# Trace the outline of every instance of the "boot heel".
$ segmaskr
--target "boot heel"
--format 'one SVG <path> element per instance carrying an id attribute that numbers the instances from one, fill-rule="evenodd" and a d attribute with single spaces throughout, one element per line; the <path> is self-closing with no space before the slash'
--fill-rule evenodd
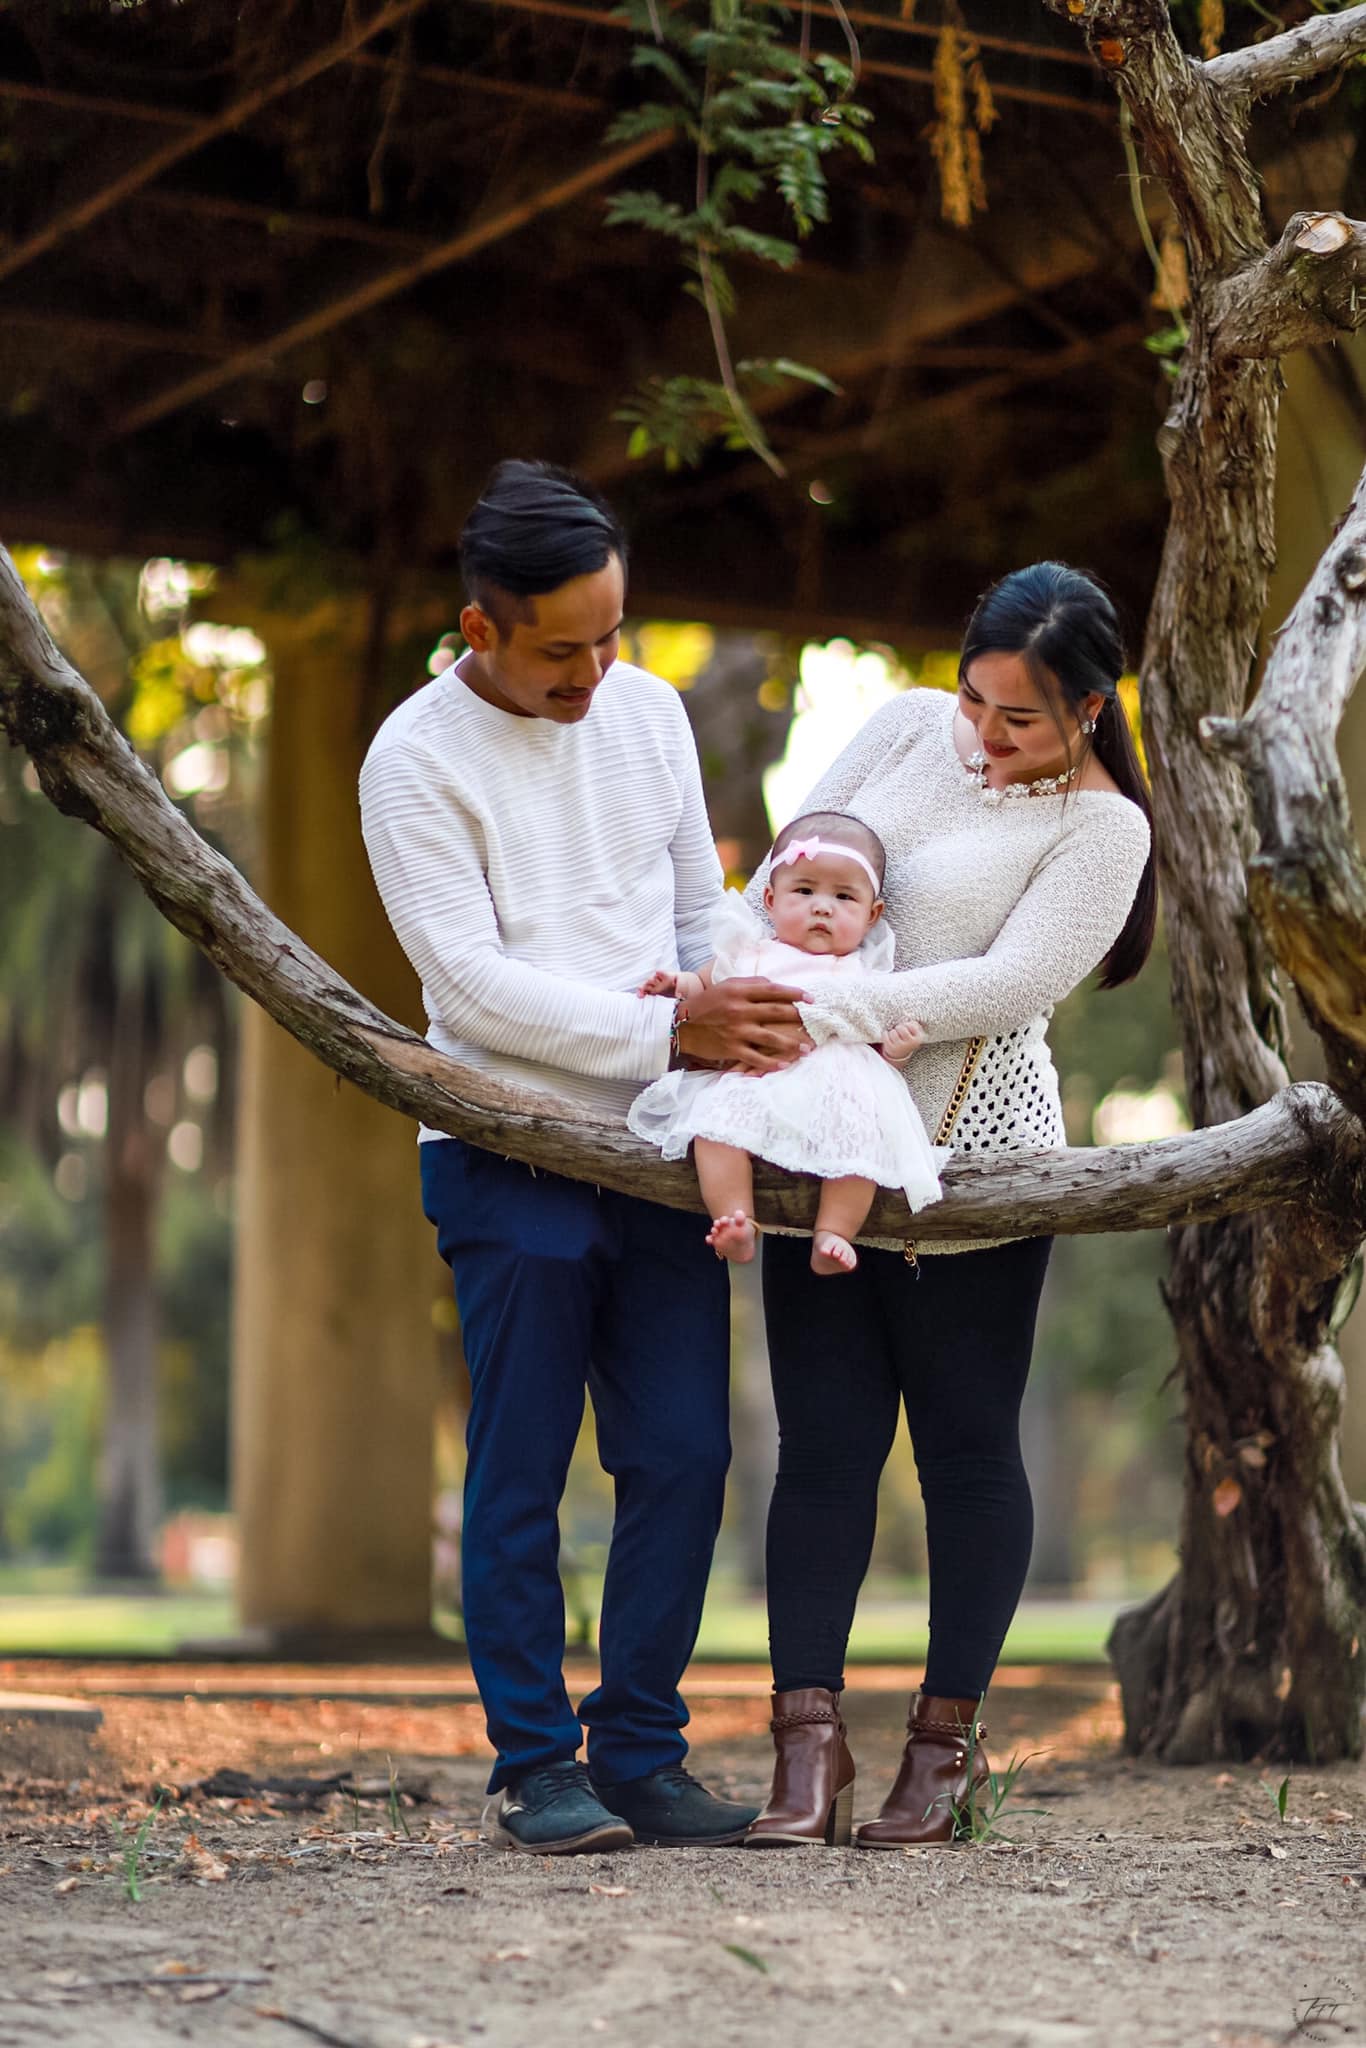
<path id="1" fill-rule="evenodd" d="M 827 1846 L 848 1846 L 851 1840 L 853 1797 L 853 1781 L 836 1794 L 830 1808 L 826 1820 L 825 1839 Z"/>

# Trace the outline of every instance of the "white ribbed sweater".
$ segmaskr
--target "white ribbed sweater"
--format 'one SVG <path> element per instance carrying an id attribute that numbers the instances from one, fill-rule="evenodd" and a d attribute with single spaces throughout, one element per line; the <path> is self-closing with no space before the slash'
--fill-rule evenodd
<path id="1" fill-rule="evenodd" d="M 1117 793 L 1100 791 L 988 801 L 961 762 L 952 739 L 956 696 L 932 689 L 912 689 L 881 707 L 802 802 L 800 811 L 846 810 L 876 831 L 887 850 L 885 913 L 896 940 L 895 971 L 821 986 L 801 1012 L 816 1042 L 852 1030 L 874 1043 L 896 1022 L 917 1019 L 928 1038 L 903 1071 L 931 1138 L 938 1129 L 974 1035 L 989 1041 L 949 1141 L 958 1156 L 1065 1144 L 1058 1080 L 1044 1035 L 1051 1010 L 1103 960 L 1126 922 L 1149 850 L 1149 826 L 1138 806 Z M 766 863 L 746 893 L 758 909 Z M 926 1250 L 968 1249 L 958 1242 L 925 1246 Z"/>
<path id="2" fill-rule="evenodd" d="M 586 718 L 573 725 L 505 713 L 473 694 L 454 667 L 409 698 L 385 721 L 366 756 L 360 785 L 363 832 L 377 887 L 397 936 L 422 981 L 431 1044 L 446 1054 L 502 1078 L 608 1112 L 624 1113 L 642 1083 L 666 1071 L 673 1006 L 668 998 L 638 998 L 633 990 L 656 968 L 697 968 L 710 954 L 710 921 L 724 885 L 705 809 L 695 744 L 678 695 L 666 682 L 620 661 L 603 678 Z"/>

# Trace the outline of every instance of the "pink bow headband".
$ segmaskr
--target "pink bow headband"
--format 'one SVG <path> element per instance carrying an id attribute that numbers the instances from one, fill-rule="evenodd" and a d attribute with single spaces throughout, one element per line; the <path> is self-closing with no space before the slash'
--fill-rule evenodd
<path id="1" fill-rule="evenodd" d="M 822 853 L 835 855 L 855 862 L 865 870 L 872 884 L 875 898 L 880 895 L 881 885 L 872 865 L 864 855 L 853 847 L 812 837 L 806 840 L 791 840 L 781 853 L 774 854 L 770 860 L 770 872 L 788 864 L 794 864 L 802 859 L 813 860 Z"/>

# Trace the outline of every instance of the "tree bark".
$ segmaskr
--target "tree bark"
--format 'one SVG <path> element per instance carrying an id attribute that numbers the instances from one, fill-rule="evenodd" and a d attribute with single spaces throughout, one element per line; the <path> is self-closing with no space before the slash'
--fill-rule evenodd
<path id="1" fill-rule="evenodd" d="M 1269 660 L 1257 703 L 1241 721 L 1205 719 L 1201 731 L 1210 744 L 1239 762 L 1247 782 L 1259 842 L 1247 874 L 1255 911 L 1324 1048 L 1329 1079 L 1358 1116 L 1366 1115 L 1366 870 L 1354 834 L 1347 793 L 1336 750 L 1336 733 L 1353 684 L 1366 663 L 1366 478 L 1363 472 L 1348 513 L 1280 635 Z"/>
<path id="2" fill-rule="evenodd" d="M 1060 15 L 1083 19 L 1091 49 L 1113 80 L 1150 166 L 1164 179 L 1186 239 L 1191 279 L 1190 336 L 1160 440 L 1172 511 L 1139 676 L 1175 997 L 1181 1024 L 1188 1096 L 1197 1125 L 1224 1127 L 1284 1089 L 1284 1021 L 1267 934 L 1253 916 L 1245 875 L 1257 845 L 1251 803 L 1228 749 L 1206 743 L 1243 717 L 1272 562 L 1278 353 L 1366 320 L 1354 288 L 1362 231 L 1338 215 L 1299 215 L 1269 252 L 1244 139 L 1249 98 L 1366 49 L 1366 10 L 1315 22 L 1263 44 L 1252 63 L 1201 65 L 1181 53 L 1162 0 L 1047 0 Z M 1186 1404 L 1187 1452 L 1180 1572 L 1160 1596 L 1117 1622 L 1110 1645 L 1121 1678 L 1128 1747 L 1178 1762 L 1260 1753 L 1308 1759 L 1360 1754 L 1366 1678 L 1366 1527 L 1344 1492 L 1336 1458 L 1342 1377 L 1329 1326 L 1362 1226 L 1350 1202 L 1339 1219 L 1265 1210 L 1176 1230 L 1168 1295 Z"/>

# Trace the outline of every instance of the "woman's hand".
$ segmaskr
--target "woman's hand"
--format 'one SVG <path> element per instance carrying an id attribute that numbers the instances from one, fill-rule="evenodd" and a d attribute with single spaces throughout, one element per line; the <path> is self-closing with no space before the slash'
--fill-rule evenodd
<path id="1" fill-rule="evenodd" d="M 917 1022 L 911 1021 L 894 1027 L 886 1034 L 879 1048 L 884 1059 L 895 1066 L 903 1066 L 925 1041 L 925 1029 Z"/>
<path id="2" fill-rule="evenodd" d="M 785 1067 L 811 1047 L 795 1005 L 809 999 L 805 991 L 757 977 L 743 977 L 715 983 L 688 1004 L 688 1017 L 678 1030 L 679 1051 L 691 1062 L 709 1065 L 740 1066 L 753 1073 L 768 1073 Z"/>

